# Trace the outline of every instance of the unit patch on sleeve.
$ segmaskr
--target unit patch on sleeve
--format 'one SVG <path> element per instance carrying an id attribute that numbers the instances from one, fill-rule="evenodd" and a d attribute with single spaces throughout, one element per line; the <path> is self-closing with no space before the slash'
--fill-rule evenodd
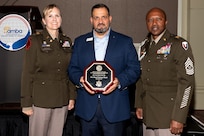
<path id="1" fill-rule="evenodd" d="M 185 49 L 183 50 L 188 50 L 188 42 L 184 41 L 183 43 L 182 41 L 182 47 Z"/>

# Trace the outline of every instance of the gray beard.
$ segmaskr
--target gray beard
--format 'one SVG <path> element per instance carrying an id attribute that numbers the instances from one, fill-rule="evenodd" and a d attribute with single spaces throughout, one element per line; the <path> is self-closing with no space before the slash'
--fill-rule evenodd
<path id="1" fill-rule="evenodd" d="M 97 29 L 96 27 L 95 31 L 98 33 L 104 33 L 108 31 L 109 30 L 105 28 L 103 29 Z"/>

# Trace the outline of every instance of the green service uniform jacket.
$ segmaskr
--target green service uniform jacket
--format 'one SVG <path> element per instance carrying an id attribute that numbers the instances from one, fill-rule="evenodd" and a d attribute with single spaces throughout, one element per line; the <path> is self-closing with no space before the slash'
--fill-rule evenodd
<path id="1" fill-rule="evenodd" d="M 58 39 L 53 40 L 45 28 L 40 34 L 32 34 L 28 40 L 26 47 L 23 65 L 23 69 L 21 83 L 21 107 L 30 107 L 34 105 L 38 107 L 49 108 L 61 107 L 68 104 L 69 99 L 75 99 L 76 96 L 75 87 L 71 82 L 68 77 L 67 70 L 70 60 L 72 51 L 71 47 L 72 45 L 70 38 L 60 33 Z"/>
<path id="2" fill-rule="evenodd" d="M 168 30 L 166 31 L 157 44 L 153 46 L 149 50 L 150 42 L 150 38 L 147 38 L 146 42 L 141 48 L 139 54 L 144 57 L 141 59 L 141 76 L 139 80 L 136 85 L 136 100 L 135 102 L 136 108 L 143 108 L 143 121 L 147 127 L 156 128 L 169 128 L 171 120 L 175 120 L 182 123 L 185 123 L 194 89 L 195 84 L 194 71 L 194 60 L 191 48 L 188 42 L 181 38 L 177 36 L 170 34 Z"/>

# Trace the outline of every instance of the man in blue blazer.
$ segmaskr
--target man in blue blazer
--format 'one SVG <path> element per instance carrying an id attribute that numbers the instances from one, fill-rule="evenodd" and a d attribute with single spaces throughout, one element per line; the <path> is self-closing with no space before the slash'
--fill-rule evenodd
<path id="1" fill-rule="evenodd" d="M 77 92 L 76 106 L 75 110 L 76 114 L 81 118 L 82 130 L 82 136 L 96 136 L 100 130 L 106 136 L 122 136 L 124 128 L 124 121 L 130 118 L 130 108 L 128 86 L 136 81 L 140 75 L 140 65 L 138 59 L 137 54 L 135 49 L 131 38 L 129 37 L 111 30 L 110 25 L 112 18 L 110 14 L 109 9 L 106 5 L 102 4 L 97 4 L 92 7 L 90 20 L 93 27 L 93 31 L 89 33 L 82 35 L 75 39 L 71 60 L 68 71 L 71 81 L 78 87 Z M 83 73 L 85 68 L 93 61 L 105 61 L 114 69 L 115 77 L 111 86 L 106 90 L 100 93 L 92 90 L 84 83 L 84 78 Z M 102 130 L 98 129 L 102 128 Z"/>

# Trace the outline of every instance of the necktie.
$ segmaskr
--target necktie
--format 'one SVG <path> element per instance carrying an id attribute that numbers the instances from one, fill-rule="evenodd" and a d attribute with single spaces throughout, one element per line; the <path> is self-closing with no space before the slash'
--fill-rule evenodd
<path id="1" fill-rule="evenodd" d="M 154 46 L 155 46 L 155 41 L 151 41 L 153 42 L 151 43 L 150 48 Z"/>

